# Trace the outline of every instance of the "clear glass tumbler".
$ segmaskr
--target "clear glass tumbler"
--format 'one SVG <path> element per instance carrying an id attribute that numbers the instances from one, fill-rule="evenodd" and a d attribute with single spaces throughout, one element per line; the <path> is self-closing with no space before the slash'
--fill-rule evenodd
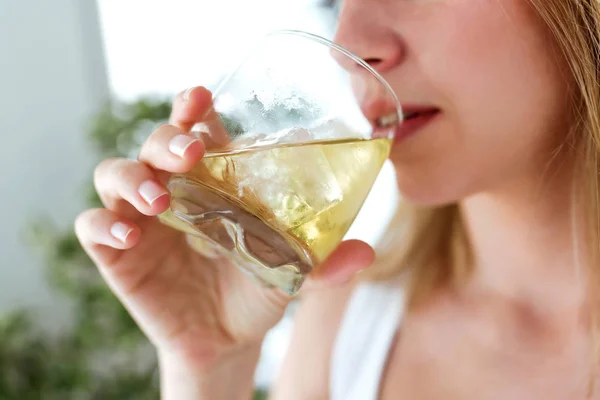
<path id="1" fill-rule="evenodd" d="M 225 257 L 265 285 L 277 287 L 290 294 L 296 294 L 308 274 L 316 270 L 341 241 L 358 213 L 390 151 L 394 136 L 402 119 L 402 111 L 397 98 L 387 82 L 363 60 L 333 42 L 305 32 L 285 30 L 273 32 L 251 49 L 239 67 L 225 79 L 213 93 L 212 105 L 202 122 L 193 128 L 194 134 L 204 139 L 207 149 L 206 155 L 191 172 L 172 176 L 168 184 L 171 195 L 170 209 L 159 217 L 163 222 L 187 233 L 190 245 L 209 258 Z"/>

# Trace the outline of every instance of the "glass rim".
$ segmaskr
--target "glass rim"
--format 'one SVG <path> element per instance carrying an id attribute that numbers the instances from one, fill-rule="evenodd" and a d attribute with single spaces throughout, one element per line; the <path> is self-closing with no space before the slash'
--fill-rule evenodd
<path id="1" fill-rule="evenodd" d="M 287 29 L 278 29 L 267 33 L 252 47 L 236 68 L 235 68 L 221 80 L 213 92 L 213 99 L 217 97 L 220 91 L 225 87 L 227 83 L 243 66 L 246 60 L 263 42 L 267 38 L 271 36 L 281 35 L 298 36 L 333 49 L 351 59 L 370 73 L 383 85 L 390 95 L 395 104 L 398 119 L 396 123 L 401 124 L 404 118 L 401 104 L 396 94 L 389 83 L 370 65 L 364 60 L 346 48 L 330 40 L 316 34 L 301 30 Z"/>

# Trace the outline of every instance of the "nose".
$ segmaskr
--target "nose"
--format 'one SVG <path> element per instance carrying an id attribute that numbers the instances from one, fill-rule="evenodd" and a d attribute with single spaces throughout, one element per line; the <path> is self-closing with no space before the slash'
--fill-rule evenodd
<path id="1" fill-rule="evenodd" d="M 401 38 L 395 33 L 392 26 L 386 26 L 385 10 L 382 6 L 371 0 L 345 0 L 341 9 L 334 41 L 352 52 L 362 59 L 378 72 L 383 73 L 392 69 L 401 63 L 404 51 Z M 352 62 L 340 58 L 339 61 L 345 69 L 352 69 Z"/>

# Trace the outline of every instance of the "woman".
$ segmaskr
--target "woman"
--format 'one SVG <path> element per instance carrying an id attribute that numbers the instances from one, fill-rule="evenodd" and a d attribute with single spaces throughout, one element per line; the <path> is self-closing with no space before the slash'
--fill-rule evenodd
<path id="1" fill-rule="evenodd" d="M 336 41 L 364 58 L 392 84 L 403 104 L 422 107 L 420 130 L 395 143 L 392 155 L 404 201 L 376 264 L 354 279 L 355 273 L 371 265 L 374 253 L 365 243 L 354 241 L 341 244 L 303 295 L 289 353 L 272 395 L 274 399 L 571 399 L 600 398 L 595 390 L 598 338 L 600 153 L 600 2 L 593 0 L 443 0 L 386 1 L 346 0 L 341 11 Z M 157 348 L 164 399 L 241 399 L 249 397 L 262 337 L 280 318 L 289 298 L 277 291 L 260 288 L 224 262 L 214 265 L 189 249 L 184 236 L 160 224 L 154 217 L 168 207 L 169 195 L 163 184 L 171 173 L 188 171 L 203 155 L 204 145 L 187 133 L 207 106 L 208 91 L 198 87 L 176 97 L 170 125 L 160 126 L 142 147 L 138 161 L 106 159 L 96 170 L 96 186 L 107 208 L 85 211 L 75 223 L 79 238 L 107 281 Z"/>

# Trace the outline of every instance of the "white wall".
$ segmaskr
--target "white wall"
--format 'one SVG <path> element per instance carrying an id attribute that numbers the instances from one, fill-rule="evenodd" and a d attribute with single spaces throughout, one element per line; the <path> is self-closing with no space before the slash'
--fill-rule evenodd
<path id="1" fill-rule="evenodd" d="M 317 0 L 98 0 L 106 48 L 110 87 L 113 93 L 124 99 L 132 99 L 147 93 L 172 94 L 191 86 L 198 85 L 210 86 L 230 67 L 237 65 L 240 55 L 256 40 L 268 31 L 279 28 L 302 29 L 326 36 L 331 36 L 333 25 L 328 13 L 315 7 Z"/>
<path id="2" fill-rule="evenodd" d="M 34 306 L 43 320 L 57 327 L 67 314 L 63 303 L 48 291 L 41 273 L 41 260 L 21 238 L 29 220 L 40 214 L 49 215 L 62 227 L 68 227 L 83 206 L 81 186 L 89 179 L 94 162 L 86 147 L 85 126 L 89 114 L 107 98 L 108 90 L 96 6 L 92 0 L 0 0 L 0 132 L 2 144 L 0 148 L 0 203 L 3 214 L 0 226 L 0 312 L 19 306 Z"/>

